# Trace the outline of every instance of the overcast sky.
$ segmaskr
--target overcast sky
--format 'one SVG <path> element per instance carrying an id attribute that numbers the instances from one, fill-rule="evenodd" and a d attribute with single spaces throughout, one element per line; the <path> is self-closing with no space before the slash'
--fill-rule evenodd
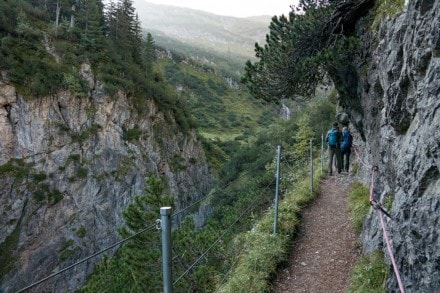
<path id="1" fill-rule="evenodd" d="M 270 15 L 270 16 L 283 14 L 287 16 L 290 10 L 290 5 L 297 3 L 297 0 L 219 0 L 144 0 L 147 2 L 158 4 L 170 5 L 183 7 L 206 11 L 209 12 L 220 15 L 228 16 L 243 17 L 263 15 Z"/>

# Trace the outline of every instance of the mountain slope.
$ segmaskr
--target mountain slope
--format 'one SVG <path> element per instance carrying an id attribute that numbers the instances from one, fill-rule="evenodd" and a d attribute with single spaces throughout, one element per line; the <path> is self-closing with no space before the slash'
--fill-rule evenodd
<path id="1" fill-rule="evenodd" d="M 232 62 L 235 62 L 238 67 L 242 67 L 246 60 L 253 58 L 254 54 L 254 46 L 255 42 L 264 42 L 270 20 L 270 16 L 263 16 L 247 18 L 241 18 L 221 16 L 197 10 L 179 7 L 153 4 L 138 0 L 134 2 L 143 28 L 152 33 L 158 46 L 162 46 L 168 49 L 191 55 L 195 52 L 189 48 L 196 47 L 205 52 L 206 55 L 216 55 L 229 57 Z M 195 54 L 200 55 L 205 54 L 199 51 Z M 182 46 L 182 43 L 189 45 L 188 47 Z"/>

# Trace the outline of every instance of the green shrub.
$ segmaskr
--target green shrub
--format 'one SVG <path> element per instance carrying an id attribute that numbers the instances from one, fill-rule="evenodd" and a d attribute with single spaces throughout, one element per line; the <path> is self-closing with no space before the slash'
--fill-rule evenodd
<path id="1" fill-rule="evenodd" d="M 63 194 L 57 189 L 55 189 L 51 191 L 48 195 L 48 199 L 49 201 L 53 199 L 54 203 L 57 203 L 63 199 Z"/>
<path id="2" fill-rule="evenodd" d="M 79 167 L 76 171 L 76 176 L 79 178 L 86 178 L 88 173 L 87 169 L 83 167 Z"/>
<path id="3" fill-rule="evenodd" d="M 185 160 L 182 156 L 178 155 L 174 155 L 174 156 L 170 162 L 170 167 L 174 172 L 181 171 L 185 170 L 186 169 Z"/>
<path id="4" fill-rule="evenodd" d="M 46 180 L 47 176 L 46 173 L 40 172 L 42 173 L 37 173 L 32 175 L 32 177 L 34 180 L 34 182 L 38 182 Z"/>
<path id="5" fill-rule="evenodd" d="M 69 240 L 63 244 L 63 245 L 58 251 L 60 255 L 59 254 L 59 258 L 61 262 L 66 260 L 75 253 L 76 249 L 70 249 L 70 248 L 74 243 L 75 242 L 71 239 Z"/>
<path id="6" fill-rule="evenodd" d="M 383 252 L 377 251 L 370 255 L 363 257 L 357 261 L 353 270 L 351 274 L 351 281 L 348 293 L 374 293 L 387 292 L 385 287 L 388 276 L 388 266 L 385 262 Z"/>
<path id="7" fill-rule="evenodd" d="M 39 189 L 35 191 L 34 190 L 33 194 L 36 201 L 40 203 L 44 201 L 46 198 L 46 192 L 42 191 L 44 190 Z"/>
<path id="8" fill-rule="evenodd" d="M 83 226 L 81 226 L 76 232 L 77 236 L 81 238 L 84 238 L 86 234 L 86 228 Z"/>
<path id="9" fill-rule="evenodd" d="M 128 141 L 132 141 L 137 140 L 139 139 L 142 133 L 141 130 L 138 125 L 136 125 L 131 129 L 127 129 L 129 130 L 124 131 L 123 135 L 123 139 Z"/>
<path id="10" fill-rule="evenodd" d="M 69 156 L 69 160 L 76 162 L 79 162 L 80 160 L 80 155 L 78 154 L 72 154 Z"/>

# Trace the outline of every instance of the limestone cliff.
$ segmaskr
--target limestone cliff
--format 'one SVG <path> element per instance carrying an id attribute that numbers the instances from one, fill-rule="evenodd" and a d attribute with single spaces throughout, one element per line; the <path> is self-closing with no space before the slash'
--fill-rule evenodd
<path id="1" fill-rule="evenodd" d="M 100 83 L 96 82 L 88 66 L 83 64 L 82 74 L 89 81 L 90 95 L 85 97 L 74 97 L 68 92 L 61 92 L 53 96 L 29 100 L 23 96 L 10 84 L 0 81 L 0 244 L 9 249 L 3 251 L 2 259 L 6 260 L 1 271 L 3 276 L 0 287 L 7 292 L 13 292 L 120 240 L 117 230 L 123 223 L 122 213 L 133 196 L 143 194 L 146 176 L 151 173 L 165 177 L 169 187 L 169 193 L 174 197 L 177 211 L 200 197 L 211 187 L 213 176 L 208 167 L 203 150 L 194 133 L 182 134 L 174 121 L 168 122 L 152 100 L 147 103 L 148 107 L 141 115 L 135 110 L 128 97 L 122 91 L 112 97 L 105 94 Z M 34 291 L 60 292 L 72 291 L 78 288 L 94 268 L 96 258 L 44 283 Z"/>
<path id="2" fill-rule="evenodd" d="M 401 12 L 392 17 L 383 17 L 377 26 L 372 24 L 377 14 L 374 9 L 356 22 L 356 31 L 361 40 L 362 52 L 356 63 L 349 65 L 335 80 L 340 93 L 340 99 L 346 110 L 357 133 L 355 144 L 358 144 L 359 156 L 368 168 L 361 165 L 361 175 L 368 186 L 370 182 L 370 171 L 368 167 L 378 166 L 379 171 L 375 178 L 374 198 L 382 202 L 393 201 L 390 211 L 392 218 L 386 220 L 386 224 L 406 292 L 440 292 L 440 240 L 439 236 L 440 200 L 439 159 L 440 139 L 440 0 L 414 0 L 407 3 Z M 375 211 L 371 210 L 365 223 L 362 239 L 365 254 L 377 249 L 382 249 L 389 260 L 384 237 L 378 215 Z M 387 292 L 400 292 L 390 264 L 390 277 L 387 283 Z"/>

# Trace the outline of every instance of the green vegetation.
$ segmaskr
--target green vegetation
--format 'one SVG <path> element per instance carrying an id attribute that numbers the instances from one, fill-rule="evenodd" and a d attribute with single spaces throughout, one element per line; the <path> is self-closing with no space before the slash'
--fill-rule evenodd
<path id="1" fill-rule="evenodd" d="M 260 221 L 257 221 L 251 231 L 239 235 L 235 241 L 236 245 L 241 245 L 242 249 L 238 264 L 235 269 L 229 275 L 230 277 L 224 285 L 220 288 L 219 292 L 269 292 L 270 288 L 270 279 L 276 272 L 278 265 L 284 261 L 288 255 L 292 239 L 295 235 L 299 224 L 299 211 L 314 198 L 319 191 L 315 189 L 312 195 L 309 188 L 310 178 L 303 178 L 302 181 L 296 183 L 295 186 L 288 190 L 283 199 L 280 203 L 278 213 L 279 224 L 277 227 L 277 234 L 273 235 L 273 221 L 274 217 L 272 208 Z M 316 170 L 314 177 L 314 185 L 318 186 L 321 179 Z"/>
<path id="2" fill-rule="evenodd" d="M 81 226 L 76 232 L 77 236 L 81 238 L 84 238 L 87 232 L 85 227 L 83 226 Z"/>
<path id="3" fill-rule="evenodd" d="M 394 193 L 388 193 L 385 198 L 384 201 L 384 206 L 387 211 L 390 211 L 392 207 L 394 200 L 395 196 Z"/>
<path id="4" fill-rule="evenodd" d="M 88 139 L 90 137 L 98 133 L 98 132 L 102 127 L 101 125 L 97 124 L 92 124 L 89 128 L 79 133 L 72 133 L 71 136 L 73 142 L 77 142 L 81 143 Z"/>
<path id="5" fill-rule="evenodd" d="M 314 95 L 318 85 L 323 83 L 328 73 L 334 73 L 342 67 L 347 65 L 349 60 L 355 56 L 359 46 L 359 40 L 353 36 L 347 36 L 336 28 L 332 27 L 331 18 L 335 7 L 342 1 L 310 0 L 299 1 L 298 7 L 290 12 L 288 18 L 283 15 L 279 17 L 274 16 L 269 27 L 270 31 L 265 44 L 261 47 L 257 42 L 255 49 L 258 62 L 247 61 L 245 69 L 245 73 L 242 80 L 254 96 L 277 104 L 280 100 L 293 97 L 300 100 Z"/>
<path id="6" fill-rule="evenodd" d="M 374 14 L 374 18 L 372 23 L 372 27 L 373 29 L 377 29 L 381 20 L 385 17 L 393 18 L 395 16 L 403 10 L 405 6 L 405 0 L 379 0 L 381 1 L 376 1 L 375 5 Z"/>
<path id="7" fill-rule="evenodd" d="M 23 179 L 27 177 L 29 175 L 31 167 L 30 164 L 24 163 L 26 162 L 22 159 L 13 159 L 8 162 L 2 165 L 0 165 L 0 177 L 11 176 L 16 178 L 17 179 Z"/>
<path id="8" fill-rule="evenodd" d="M 59 256 L 60 262 L 62 262 L 66 260 L 75 253 L 75 251 L 79 249 L 78 247 L 74 249 L 72 249 L 70 248 L 74 245 L 74 241 L 71 239 L 67 241 L 63 244 L 63 246 L 57 251 L 59 252 Z"/>
<path id="9" fill-rule="evenodd" d="M 189 109 L 200 134 L 206 138 L 211 139 L 218 139 L 222 141 L 231 140 L 248 130 L 266 126 L 273 122 L 276 115 L 276 107 L 273 105 L 264 105 L 259 101 L 252 98 L 245 89 L 232 87 L 228 84 L 224 77 L 218 75 L 214 69 L 190 60 L 180 61 L 176 56 L 172 60 L 168 59 L 161 59 L 158 64 L 161 69 L 164 73 L 166 81 L 173 85 L 177 90 L 178 99 Z M 265 120 L 259 120 L 265 111 L 267 114 Z"/>
<path id="10" fill-rule="evenodd" d="M 375 293 L 386 292 L 386 281 L 388 277 L 388 266 L 385 262 L 383 252 L 377 251 L 370 255 L 363 257 L 357 261 L 351 275 L 351 284 L 348 292 L 353 293 Z"/>
<path id="11" fill-rule="evenodd" d="M 268 287 L 268 281 L 288 251 L 289 244 L 296 231 L 298 223 L 298 211 L 316 195 L 309 192 L 309 179 L 305 179 L 308 171 L 309 139 L 316 136 L 314 117 L 329 107 L 334 110 L 334 106 L 323 100 L 318 99 L 293 119 L 286 121 L 280 121 L 257 133 L 251 144 L 235 142 L 225 142 L 208 143 L 208 152 L 218 160 L 225 156 L 229 158 L 224 162 L 219 162 L 219 183 L 203 200 L 203 204 L 213 208 L 210 218 L 203 227 L 196 228 L 192 217 L 185 218 L 173 232 L 173 276 L 177 278 L 186 272 L 189 266 L 210 248 L 209 253 L 183 278 L 174 285 L 174 292 L 202 291 L 211 292 L 218 288 L 230 277 L 222 290 L 233 292 L 237 288 L 250 288 L 251 292 L 264 292 Z M 119 249 L 116 254 L 99 265 L 81 292 L 95 292 L 107 288 L 113 288 L 108 292 L 131 291 L 144 291 L 146 287 L 150 292 L 160 292 L 162 288 L 161 268 L 160 249 L 160 235 L 154 230 L 149 230 L 135 238 Z M 144 195 L 137 197 L 124 213 L 126 225 L 120 229 L 121 237 L 128 237 L 154 223 L 157 218 L 160 207 L 172 205 L 166 191 L 166 183 L 159 178 L 149 176 Z M 277 144 L 283 146 L 280 191 L 284 198 L 279 209 L 279 226 L 277 236 L 273 235 L 273 211 L 271 207 L 275 188 L 274 175 Z M 315 175 L 315 185 L 318 186 L 320 177 Z M 239 257 L 238 267 L 232 272 Z M 330 126 L 332 118 L 325 122 Z M 221 234 L 221 241 L 215 243 Z M 175 158 L 179 166 L 180 159 Z M 198 205 L 192 208 L 193 213 Z"/>
<path id="12" fill-rule="evenodd" d="M 18 257 L 16 254 L 16 249 L 18 244 L 20 232 L 20 226 L 18 223 L 11 234 L 7 236 L 3 243 L 0 244 L 0 263 L 2 264 L 0 267 L 0 280 L 13 268 L 14 264 Z"/>
<path id="13" fill-rule="evenodd" d="M 368 212 L 370 208 L 369 199 L 369 191 L 361 182 L 356 182 L 351 185 L 349 193 L 349 209 L 352 215 L 352 223 L 354 228 L 356 232 L 360 233 L 362 231 L 364 219 Z"/>
<path id="14" fill-rule="evenodd" d="M 138 140 L 140 138 L 142 133 L 138 125 L 136 125 L 132 128 L 127 130 L 124 130 L 123 135 L 123 139 L 131 142 L 134 141 Z"/>
<path id="15" fill-rule="evenodd" d="M 384 257 L 382 252 L 376 252 L 363 257 L 357 261 L 352 271 L 350 286 L 348 292 L 353 293 L 365 293 L 386 292 L 385 285 L 388 275 L 388 266 L 385 262 Z M 355 182 L 350 186 L 349 197 L 349 207 L 352 217 L 352 224 L 356 232 L 360 233 L 363 227 L 363 223 L 370 208 L 369 199 L 369 189 L 359 182 Z M 392 195 L 390 195 L 388 199 L 392 199 Z M 388 206 L 388 201 L 386 205 Z"/>
<path id="16" fill-rule="evenodd" d="M 147 107 L 146 102 L 151 99 L 155 100 L 160 110 L 176 118 L 179 127 L 185 132 L 194 126 L 188 110 L 184 104 L 175 97 L 174 90 L 163 81 L 163 77 L 156 69 L 156 59 L 152 35 L 144 42 L 142 32 L 132 1 L 126 0 L 114 1 L 104 9 L 102 0 L 78 1 L 73 2 L 66 0 L 50 0 L 42 2 L 26 0 L 15 1 L 7 0 L 0 3 L 0 69 L 7 73 L 7 81 L 15 85 L 22 94 L 28 99 L 51 95 L 63 90 L 68 91 L 78 98 L 88 97 L 89 93 L 86 80 L 80 75 L 80 66 L 85 63 L 90 64 L 98 80 L 103 83 L 107 93 L 112 94 L 122 90 L 132 99 L 133 107 L 142 114 Z M 101 129 L 99 125 L 94 125 L 80 133 L 72 133 L 72 139 L 80 143 Z M 90 108 L 87 113 L 88 117 L 92 116 L 97 109 Z M 61 130 L 67 131 L 66 126 L 60 126 Z"/>
<path id="17" fill-rule="evenodd" d="M 160 292 L 162 287 L 162 281 L 161 274 L 158 270 L 161 266 L 161 249 L 157 247 L 160 240 L 160 233 L 155 230 L 151 229 L 146 232 L 140 234 L 130 242 L 123 246 L 112 259 L 107 259 L 100 265 L 96 268 L 95 272 L 87 283 L 79 292 L 101 292 L 106 288 L 107 292 L 140 292 L 144 291 L 148 288 L 148 292 Z M 128 237 L 144 229 L 150 223 L 154 223 L 158 217 L 157 213 L 162 206 L 172 206 L 172 199 L 166 195 L 166 185 L 164 180 L 153 176 L 147 178 L 145 193 L 141 196 L 135 197 L 133 202 L 127 208 L 123 214 L 126 224 L 120 230 L 121 237 Z"/>
<path id="18" fill-rule="evenodd" d="M 176 155 L 171 159 L 170 164 L 170 168 L 171 168 L 173 172 L 177 172 L 182 171 L 186 169 L 185 160 L 182 156 L 178 155 Z"/>
<path id="19" fill-rule="evenodd" d="M 81 178 L 85 178 L 87 177 L 87 173 L 88 173 L 87 169 L 83 167 L 78 167 L 76 171 L 76 175 L 77 177 L 83 179 Z"/>

